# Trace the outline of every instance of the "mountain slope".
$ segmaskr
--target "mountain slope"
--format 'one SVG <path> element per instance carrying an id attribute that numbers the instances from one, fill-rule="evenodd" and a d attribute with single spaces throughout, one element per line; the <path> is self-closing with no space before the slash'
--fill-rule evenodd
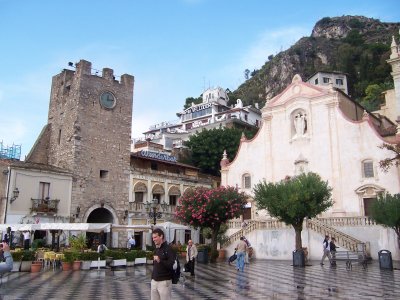
<path id="1" fill-rule="evenodd" d="M 378 20 L 359 16 L 341 16 L 343 17 L 324 18 L 317 22 L 313 29 L 310 37 L 303 37 L 286 51 L 282 51 L 274 57 L 270 56 L 270 60 L 265 63 L 260 70 L 252 72 L 253 76 L 238 87 L 238 89 L 228 94 L 232 105 L 239 97 L 245 105 L 260 103 L 262 107 L 267 99 L 272 98 L 284 89 L 291 81 L 295 74 L 299 74 L 304 81 L 318 71 L 337 71 L 348 74 L 349 94 L 354 100 L 361 101 L 365 96 L 365 89 L 372 84 L 380 84 L 389 87 L 393 84 L 390 74 L 391 68 L 386 62 L 390 54 L 391 35 L 397 35 L 400 27 L 400 23 L 383 23 Z"/>

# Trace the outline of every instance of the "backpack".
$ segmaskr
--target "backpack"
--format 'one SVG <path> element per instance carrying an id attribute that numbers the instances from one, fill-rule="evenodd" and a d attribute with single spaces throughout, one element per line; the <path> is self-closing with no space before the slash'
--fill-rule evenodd
<path id="1" fill-rule="evenodd" d="M 172 271 L 172 282 L 173 284 L 177 284 L 179 281 L 180 276 L 181 272 L 181 270 L 179 260 L 177 254 L 175 254 L 175 259 Z"/>

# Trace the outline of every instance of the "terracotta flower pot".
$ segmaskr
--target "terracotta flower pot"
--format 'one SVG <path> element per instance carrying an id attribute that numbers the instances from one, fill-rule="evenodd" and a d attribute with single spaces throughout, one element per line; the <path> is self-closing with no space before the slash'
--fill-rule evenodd
<path id="1" fill-rule="evenodd" d="M 224 249 L 219 249 L 218 252 L 219 253 L 218 258 L 221 259 L 225 259 L 226 255 L 226 250 Z"/>
<path id="2" fill-rule="evenodd" d="M 42 268 L 42 263 L 40 262 L 35 262 L 37 261 L 33 262 L 32 263 L 31 268 L 31 272 L 40 272 Z"/>
<path id="3" fill-rule="evenodd" d="M 83 262 L 79 261 L 74 261 L 72 264 L 72 270 L 76 271 L 81 269 L 81 263 Z"/>
<path id="4" fill-rule="evenodd" d="M 62 270 L 65 271 L 70 271 L 72 267 L 72 264 L 68 262 L 62 262 Z"/>

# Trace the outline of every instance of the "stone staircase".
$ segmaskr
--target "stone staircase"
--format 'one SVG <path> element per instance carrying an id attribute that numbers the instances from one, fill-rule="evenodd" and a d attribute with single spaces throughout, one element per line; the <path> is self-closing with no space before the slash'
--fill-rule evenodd
<path id="1" fill-rule="evenodd" d="M 340 226 L 364 226 L 375 225 L 375 223 L 368 218 L 362 217 L 356 218 L 349 218 L 307 219 L 305 222 L 305 227 L 314 231 L 322 235 L 323 236 L 328 235 L 336 238 L 337 245 L 350 251 L 355 252 L 360 251 L 367 252 L 367 248 L 365 243 L 335 228 L 331 225 Z M 226 246 L 239 240 L 241 236 L 246 236 L 252 231 L 261 229 L 264 230 L 273 230 L 287 228 L 291 228 L 293 227 L 280 221 L 272 219 L 266 220 L 249 220 L 247 226 L 243 228 L 240 227 L 239 222 L 230 222 L 230 228 L 241 228 L 237 231 L 229 236 L 224 246 Z"/>
<path id="2" fill-rule="evenodd" d="M 337 244 L 341 247 L 353 252 L 361 251 L 365 253 L 366 251 L 366 244 L 363 242 L 353 237 L 338 230 L 337 229 L 322 222 L 317 219 L 306 219 L 306 228 L 310 229 L 322 235 L 323 236 L 328 235 L 331 237 L 335 237 Z"/>

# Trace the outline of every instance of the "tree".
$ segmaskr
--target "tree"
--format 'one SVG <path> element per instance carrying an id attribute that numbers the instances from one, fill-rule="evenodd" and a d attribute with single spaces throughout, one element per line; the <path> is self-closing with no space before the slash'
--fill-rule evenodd
<path id="1" fill-rule="evenodd" d="M 374 111 L 380 108 L 380 104 L 382 103 L 383 99 L 384 98 L 382 93 L 385 90 L 383 85 L 373 84 L 372 85 L 368 85 L 365 91 L 365 95 L 366 95 L 361 102 L 361 106 L 362 104 L 366 109 L 370 111 Z"/>
<path id="2" fill-rule="evenodd" d="M 221 186 L 217 188 L 209 189 L 202 187 L 187 190 L 179 200 L 179 204 L 176 209 L 175 217 L 184 223 L 197 228 L 203 228 L 207 227 L 211 228 L 211 248 L 212 250 L 211 261 L 215 261 L 216 257 L 213 253 L 217 253 L 217 239 L 221 226 L 229 220 L 240 216 L 246 203 L 247 196 L 242 192 L 239 193 L 237 188 Z"/>
<path id="3" fill-rule="evenodd" d="M 301 249 L 302 245 L 301 234 L 304 218 L 313 218 L 333 205 L 331 198 L 331 193 L 332 189 L 329 187 L 327 182 L 322 181 L 318 174 L 310 172 L 311 173 L 304 174 L 294 177 L 288 177 L 276 183 L 271 183 L 261 182 L 256 185 L 254 189 L 254 199 L 259 209 L 267 209 L 270 215 L 277 218 L 287 224 L 292 225 L 295 231 L 296 241 L 296 249 Z"/>
<path id="4" fill-rule="evenodd" d="M 186 109 L 190 107 L 191 107 L 192 103 L 197 104 L 198 104 L 202 103 L 203 99 L 202 100 L 202 95 L 201 95 L 197 98 L 189 97 L 185 99 L 185 102 L 184 109 Z"/>
<path id="5" fill-rule="evenodd" d="M 394 166 L 399 167 L 400 165 L 400 143 L 394 144 L 389 144 L 385 143 L 378 147 L 384 149 L 386 149 L 394 153 L 394 157 L 387 158 L 379 162 L 380 168 L 385 172 L 387 172 L 390 167 Z"/>
<path id="6" fill-rule="evenodd" d="M 227 150 L 228 159 L 232 160 L 236 155 L 242 133 L 248 138 L 255 136 L 256 130 L 242 130 L 235 128 L 215 128 L 210 130 L 202 130 L 201 132 L 191 136 L 185 144 L 191 151 L 191 156 L 187 162 L 192 164 L 199 168 L 202 172 L 213 175 L 218 176 L 220 175 L 220 162 L 222 158 L 223 151 Z"/>
<path id="7" fill-rule="evenodd" d="M 390 193 L 385 195 L 380 195 L 377 200 L 372 203 L 371 208 L 371 216 L 377 223 L 390 228 L 394 230 L 397 236 L 397 240 L 399 249 L 400 249 L 400 194 L 396 194 L 392 196 Z"/>

